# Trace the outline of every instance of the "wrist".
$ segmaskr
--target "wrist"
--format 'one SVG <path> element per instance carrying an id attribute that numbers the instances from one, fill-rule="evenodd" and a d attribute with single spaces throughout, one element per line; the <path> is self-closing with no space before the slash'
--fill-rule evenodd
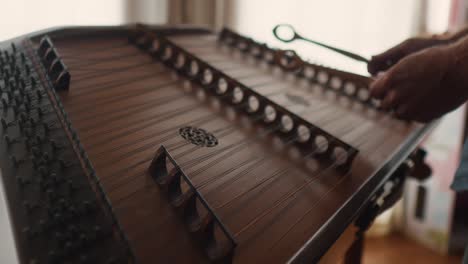
<path id="1" fill-rule="evenodd" d="M 468 69 L 468 41 L 459 41 L 444 47 L 444 54 L 447 58 L 447 65 L 443 80 L 449 86 L 454 88 L 458 87 L 463 89 L 465 91 L 461 91 L 465 97 L 468 97 L 468 89 L 464 89 L 465 85 L 468 84 L 468 77 L 466 74 L 466 69 Z"/>

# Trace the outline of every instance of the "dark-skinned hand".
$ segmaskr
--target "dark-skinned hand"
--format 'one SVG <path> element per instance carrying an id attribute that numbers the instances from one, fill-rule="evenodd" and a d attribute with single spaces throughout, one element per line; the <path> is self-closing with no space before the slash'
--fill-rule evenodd
<path id="1" fill-rule="evenodd" d="M 368 70 L 372 75 L 376 75 L 379 72 L 388 70 L 390 67 L 398 62 L 403 58 L 411 54 L 422 50 L 431 47 L 438 45 L 446 44 L 449 41 L 433 37 L 431 38 L 424 38 L 421 37 L 417 38 L 411 38 L 406 40 L 394 47 L 378 55 L 372 57 L 368 65 Z"/>
<path id="2" fill-rule="evenodd" d="M 406 56 L 393 66 L 386 72 L 379 75 L 370 87 L 371 96 L 382 100 L 382 107 L 386 109 L 394 109 L 397 116 L 403 119 L 427 122 L 444 114 L 455 109 L 466 101 L 468 97 L 468 77 L 465 73 L 467 64 L 464 60 L 460 60 L 467 49 L 468 40 L 461 43 L 433 47 L 424 49 L 418 52 Z M 461 62 L 464 66 L 460 65 Z"/>

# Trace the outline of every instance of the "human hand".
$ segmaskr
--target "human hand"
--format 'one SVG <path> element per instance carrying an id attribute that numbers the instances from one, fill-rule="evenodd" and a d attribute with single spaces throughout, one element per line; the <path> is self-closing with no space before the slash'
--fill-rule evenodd
<path id="1" fill-rule="evenodd" d="M 448 112 L 453 110 L 465 102 L 468 97 L 468 78 L 464 74 L 460 74 L 460 69 L 456 57 L 457 52 L 455 47 L 451 45 L 430 48 L 414 53 L 402 59 L 386 72 L 378 76 L 374 82 L 370 85 L 370 90 L 371 96 L 382 100 L 381 108 L 388 109 L 394 109 L 397 116 L 404 119 L 426 122 L 439 117 Z"/>
<path id="2" fill-rule="evenodd" d="M 378 55 L 372 57 L 368 65 L 368 72 L 375 76 L 378 72 L 385 71 L 405 57 L 411 54 L 433 46 L 444 44 L 448 43 L 448 41 L 443 39 L 432 37 L 434 38 L 411 38 L 406 40 L 394 47 Z"/>

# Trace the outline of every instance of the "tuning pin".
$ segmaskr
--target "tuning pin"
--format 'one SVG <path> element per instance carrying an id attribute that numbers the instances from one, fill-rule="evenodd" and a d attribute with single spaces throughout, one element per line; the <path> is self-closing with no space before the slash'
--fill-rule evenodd
<path id="1" fill-rule="evenodd" d="M 40 155 L 40 150 L 36 147 L 32 147 L 31 150 L 32 153 L 35 158 L 38 158 Z"/>
<path id="2" fill-rule="evenodd" d="M 4 111 L 6 111 L 7 107 L 8 109 L 8 104 L 5 98 L 2 98 L 1 100 L 2 106 Z"/>
<path id="3" fill-rule="evenodd" d="M 15 68 L 14 67 L 16 64 L 16 58 L 14 54 L 11 54 L 10 57 L 10 64 L 11 68 Z"/>
<path id="4" fill-rule="evenodd" d="M 37 207 L 37 204 L 28 202 L 29 201 L 25 201 L 24 203 L 23 201 L 23 207 L 25 208 L 26 212 L 30 212 L 31 211 Z M 42 219 L 41 221 L 43 221 Z"/>
<path id="5" fill-rule="evenodd" d="M 18 140 L 16 139 L 11 139 L 7 134 L 6 136 L 5 134 L 4 139 L 7 145 L 7 147 L 11 146 L 13 144 L 18 142 Z"/>
<path id="6" fill-rule="evenodd" d="M 37 108 L 37 113 L 39 118 L 42 118 L 44 115 L 45 114 L 43 109 L 40 107 Z"/>
<path id="7" fill-rule="evenodd" d="M 5 98 L 6 100 L 10 101 L 11 97 L 11 93 L 10 90 L 6 90 L 5 94 L 4 92 Z"/>
<path id="8" fill-rule="evenodd" d="M 95 225 L 97 226 L 94 226 L 93 230 L 95 235 L 98 236 L 100 236 L 101 235 L 103 230 L 102 229 L 99 225 Z"/>
<path id="9" fill-rule="evenodd" d="M 16 86 L 15 80 L 11 79 L 8 81 L 8 85 L 10 89 L 8 90 L 10 91 L 15 90 Z"/>
<path id="10" fill-rule="evenodd" d="M 38 144 L 41 144 L 42 143 L 42 139 L 38 134 L 37 136 L 36 134 L 35 139 Z"/>
<path id="11" fill-rule="evenodd" d="M 15 103 L 16 106 L 18 107 L 22 104 L 21 99 L 17 96 L 16 95 L 13 99 Z"/>
<path id="12" fill-rule="evenodd" d="M 28 237 L 30 237 L 30 228 L 29 227 L 25 227 L 22 229 L 22 233 L 23 233 Z"/>
<path id="13" fill-rule="evenodd" d="M 15 168 L 20 167 L 18 166 L 26 160 L 23 159 L 19 159 L 19 160 L 13 155 L 10 156 L 10 162 L 11 160 L 12 164 Z"/>
<path id="14" fill-rule="evenodd" d="M 18 120 L 21 122 L 26 122 L 26 120 L 27 118 L 25 113 L 20 113 L 18 116 Z"/>
<path id="15" fill-rule="evenodd" d="M 27 89 L 26 88 L 26 83 L 24 79 L 22 78 L 21 77 L 19 81 L 20 85 L 20 88 L 23 90 Z"/>
<path id="16" fill-rule="evenodd" d="M 86 264 L 91 263 L 91 261 L 88 256 L 84 254 L 85 255 L 80 255 L 79 258 L 79 263 L 82 264 Z"/>
<path id="17" fill-rule="evenodd" d="M 3 50 L 3 54 L 5 58 L 6 62 L 9 62 L 9 54 L 7 50 Z"/>
<path id="18" fill-rule="evenodd" d="M 36 93 L 38 101 L 41 101 L 42 97 L 43 96 L 41 91 L 40 90 L 36 90 Z"/>
<path id="19" fill-rule="evenodd" d="M 17 51 L 16 45 L 12 42 L 11 45 L 13 52 L 16 53 Z"/>
<path id="20" fill-rule="evenodd" d="M 12 123 L 6 123 L 8 122 L 4 119 L 2 117 L 0 122 L 2 126 L 2 127 L 4 130 L 8 128 Z"/>
<path id="21" fill-rule="evenodd" d="M 30 183 L 30 180 L 24 177 L 19 176 L 18 178 L 17 176 L 17 181 L 20 186 L 20 187 L 24 187 L 26 185 Z"/>
<path id="22" fill-rule="evenodd" d="M 8 125 L 6 121 L 5 122 L 5 118 L 4 120 L 2 117 L 1 122 L 2 127 L 4 130 L 8 128 Z"/>
<path id="23" fill-rule="evenodd" d="M 67 185 L 68 185 L 69 193 L 72 194 L 79 188 L 74 184 L 72 180 L 68 180 Z"/>
<path id="24" fill-rule="evenodd" d="M 32 76 L 30 77 L 31 85 L 32 89 L 35 89 L 37 84 L 36 79 Z"/>
<path id="25" fill-rule="evenodd" d="M 24 109 L 28 114 L 31 110 L 31 108 L 30 104 L 27 103 L 26 100 L 23 100 L 23 104 L 22 104 L 24 108 Z"/>
<path id="26" fill-rule="evenodd" d="M 74 164 L 72 163 L 68 163 L 62 159 L 60 159 L 58 160 L 60 169 L 63 170 L 67 168 L 72 166 Z"/>
<path id="27" fill-rule="evenodd" d="M 50 157 L 48 153 L 46 152 L 44 152 L 42 156 L 42 158 L 47 165 L 50 161 Z"/>
<path id="28" fill-rule="evenodd" d="M 50 252 L 49 250 L 48 257 L 48 263 L 59 263 L 59 262 L 61 258 L 59 254 L 53 250 L 51 250 Z"/>
<path id="29" fill-rule="evenodd" d="M 47 167 L 43 166 L 41 166 L 38 168 L 38 172 L 40 176 L 40 177 L 44 178 L 48 175 L 48 171 L 49 171 Z"/>
<path id="30" fill-rule="evenodd" d="M 14 68 L 15 72 L 16 77 L 17 76 L 16 78 L 19 79 L 21 76 L 21 71 L 19 66 L 17 65 L 16 64 Z"/>
<path id="31" fill-rule="evenodd" d="M 44 132 L 45 135 L 48 135 L 50 131 L 50 127 L 45 123 L 43 121 L 42 125 Z"/>
<path id="32" fill-rule="evenodd" d="M 30 109 L 31 102 L 32 100 L 30 95 L 29 94 L 25 94 L 24 99 L 26 103 L 25 105 L 29 106 L 26 108 Z"/>

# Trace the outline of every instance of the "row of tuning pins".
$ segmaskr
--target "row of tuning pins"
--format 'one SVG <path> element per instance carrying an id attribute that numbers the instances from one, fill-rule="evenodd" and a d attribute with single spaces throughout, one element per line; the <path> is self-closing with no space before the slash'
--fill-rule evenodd
<path id="1" fill-rule="evenodd" d="M 11 53 L 6 50 L 0 51 L 0 76 L 3 83 L 0 82 L 1 102 L 3 113 L 3 117 L 0 118 L 0 123 L 4 141 L 9 151 L 15 144 L 20 144 L 25 145 L 28 155 L 24 157 L 20 158 L 11 153 L 10 160 L 14 168 L 18 168 L 27 161 L 31 161 L 35 170 L 41 166 L 48 166 L 54 162 L 62 170 L 72 165 L 58 157 L 58 151 L 64 147 L 50 139 L 49 133 L 53 130 L 60 129 L 60 124 L 54 120 L 48 120 L 47 116 L 52 113 L 50 104 L 47 100 L 43 100 L 46 95 L 45 90 L 40 88 L 34 76 L 31 74 L 28 62 L 23 52 L 18 52 L 16 45 L 12 43 Z M 21 186 L 25 185 L 29 181 L 20 178 L 19 182 Z"/>
<path id="2" fill-rule="evenodd" d="M 21 51 L 19 61 L 16 46 L 12 44 L 13 52 L 3 51 L 0 56 L 0 75 L 3 80 L 0 87 L 3 116 L 0 120 L 4 141 L 8 149 L 12 149 L 15 144 L 26 145 L 26 156 L 19 158 L 11 153 L 10 161 L 14 168 L 20 169 L 23 164 L 32 163 L 33 177 L 17 176 L 18 186 L 23 190 L 29 185 L 36 185 L 48 202 L 28 201 L 22 203 L 27 214 L 32 214 L 42 206 L 48 212 L 47 218 L 39 220 L 37 226 L 27 226 L 23 228 L 23 232 L 29 240 L 43 234 L 53 236 L 60 242 L 62 246 L 48 252 L 49 261 L 59 263 L 68 256 L 81 248 L 90 246 L 100 237 L 106 235 L 101 226 L 95 225 L 90 231 L 77 224 L 68 224 L 75 218 L 85 217 L 95 212 L 95 203 L 90 201 L 73 201 L 71 196 L 80 188 L 72 179 L 64 178 L 66 168 L 76 165 L 61 158 L 60 153 L 64 146 L 51 139 L 50 134 L 52 130 L 61 129 L 58 121 L 47 121 L 47 115 L 52 113 L 50 103 L 43 99 L 46 95 L 44 90 L 40 88 L 30 69 L 30 65 L 27 63 L 25 55 Z M 85 254 L 79 254 L 78 259 L 84 263 L 92 259 Z M 66 190 L 66 197 L 58 191 L 59 187 Z M 13 120 L 7 121 L 10 115 Z"/>
<path id="3" fill-rule="evenodd" d="M 93 263 L 93 257 L 88 255 L 87 248 L 91 248 L 110 235 L 111 230 L 102 227 L 98 224 L 91 226 L 84 226 L 79 223 L 79 218 L 95 216 L 97 209 L 94 201 L 88 200 L 76 200 L 75 198 L 83 187 L 70 176 L 70 167 L 77 166 L 78 162 L 71 162 L 65 157 L 67 153 L 65 145 L 57 142 L 68 142 L 66 136 L 53 131 L 62 131 L 61 126 L 55 115 L 52 107 L 45 91 L 39 84 L 34 74 L 31 70 L 33 66 L 23 53 L 12 42 L 10 51 L 6 50 L 0 51 L 0 109 L 0 122 L 4 143 L 9 154 L 10 163 L 15 170 L 15 176 L 20 190 L 24 193 L 37 192 L 41 198 L 37 200 L 23 200 L 23 206 L 26 214 L 35 218 L 36 212 L 43 217 L 24 227 L 23 232 L 26 238 L 32 240 L 39 236 L 44 235 L 53 240 L 58 241 L 55 247 L 46 252 L 48 263 L 62 263 L 71 256 L 80 263 Z M 31 170 L 30 175 L 19 172 Z M 115 263 L 112 259 L 108 263 Z M 44 217 L 43 211 L 47 212 Z"/>

